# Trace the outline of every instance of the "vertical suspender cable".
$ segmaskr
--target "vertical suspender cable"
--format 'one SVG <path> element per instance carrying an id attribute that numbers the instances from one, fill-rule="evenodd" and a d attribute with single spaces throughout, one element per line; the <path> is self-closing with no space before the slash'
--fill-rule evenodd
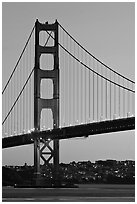
<path id="1" fill-rule="evenodd" d="M 17 111 L 18 101 L 15 107 L 15 132 L 17 135 L 17 129 L 18 121 L 17 118 L 18 120 L 17 115 Z M 16 87 L 15 90 L 15 96 L 14 101 L 16 99 L 17 95 L 17 87 L 18 85 L 17 80 L 17 76 L 18 70 L 15 75 L 16 79 L 15 80 L 16 85 L 14 86 Z"/>
<path id="2" fill-rule="evenodd" d="M 75 115 L 76 109 L 75 105 L 77 97 L 76 99 L 75 94 L 75 79 L 76 81 L 75 77 L 75 73 L 76 69 L 75 65 L 75 61 L 73 58 L 73 67 L 72 65 L 73 73 L 73 88 L 72 86 L 73 94 L 73 125 L 75 125 Z M 74 46 L 74 57 L 75 55 L 75 42 L 73 42 Z M 72 48 L 73 48 L 73 47 L 72 46 Z"/>
<path id="3" fill-rule="evenodd" d="M 29 132 L 30 128 L 30 80 L 29 78 L 28 87 L 28 129 L 27 129 Z M 29 74 L 31 69 L 30 66 L 30 43 L 29 41 L 28 54 L 28 76 Z"/>
<path id="4" fill-rule="evenodd" d="M 5 101 L 6 97 L 6 92 L 2 99 L 2 104 L 3 108 L 2 106 L 3 111 L 2 116 L 4 115 L 5 118 L 6 112 L 6 99 Z M 2 125 L 2 137 L 4 135 L 5 137 L 6 129 L 6 125 L 5 123 L 3 127 Z"/>
<path id="5" fill-rule="evenodd" d="M 15 126 L 16 122 L 16 110 L 15 112 L 16 105 L 13 109 L 13 120 L 14 124 L 13 129 L 13 135 L 15 135 L 16 130 Z M 14 102 L 15 96 L 16 92 L 15 94 L 16 90 L 16 87 L 15 83 L 16 79 L 16 74 L 15 72 L 14 76 L 13 80 L 14 78 L 13 83 L 13 104 Z"/>
<path id="6" fill-rule="evenodd" d="M 17 107 L 18 101 L 14 109 L 15 111 L 15 129 L 14 133 L 16 136 L 17 132 Z M 18 86 L 17 81 L 17 74 L 18 70 L 15 74 L 15 85 L 14 86 L 15 90 L 15 94 L 14 101 L 16 99 L 17 93 L 17 84 Z"/>
<path id="7" fill-rule="evenodd" d="M 86 71 L 88 70 L 84 69 L 85 71 L 85 124 L 87 122 L 86 119 L 87 116 L 86 113 L 87 99 L 87 90 L 86 92 L 87 79 L 86 74 L 88 73 Z M 85 63 L 87 66 L 87 61 L 86 52 L 85 53 Z"/>
<path id="8" fill-rule="evenodd" d="M 106 120 L 107 118 L 107 80 L 105 81 L 106 83 Z M 107 77 L 107 69 L 105 70 L 106 72 L 106 79 Z"/>
<path id="9" fill-rule="evenodd" d="M 7 111 L 6 112 L 8 111 L 9 107 L 9 92 L 10 86 L 7 91 L 7 98 L 6 96 L 7 100 Z M 10 136 L 10 117 L 9 120 L 7 123 L 7 135 Z M 5 113 L 5 114 L 6 114 L 7 113 Z"/>
<path id="10" fill-rule="evenodd" d="M 6 95 L 3 95 L 2 102 L 2 110 L 3 108 L 2 115 L 2 121 L 4 116 L 5 119 L 5 102 L 3 102 L 3 101 L 5 97 L 4 96 Z M 3 134 L 5 138 L 5 123 L 2 127 L 2 136 L 3 138 Z"/>
<path id="11" fill-rule="evenodd" d="M 7 93 L 8 95 L 8 104 L 7 113 L 9 111 L 10 107 L 10 99 L 11 101 L 10 94 L 10 85 L 9 83 L 9 88 Z M 10 137 L 11 133 L 11 125 L 10 127 L 11 121 L 11 114 L 8 122 L 8 134 Z"/>
<path id="12" fill-rule="evenodd" d="M 83 120 L 82 115 L 82 114 L 83 110 L 82 112 L 83 108 L 83 95 L 82 97 L 83 93 L 83 68 L 81 63 L 81 124 L 83 122 L 82 118 Z M 83 58 L 82 51 L 81 49 L 81 60 L 83 63 Z"/>
<path id="13" fill-rule="evenodd" d="M 63 66 L 64 72 L 64 86 L 65 84 L 64 89 L 64 127 L 66 125 L 67 119 L 67 99 L 66 95 L 67 91 L 67 83 L 66 85 L 67 81 L 67 76 L 66 78 L 67 74 L 67 68 L 66 70 L 67 66 L 67 62 L 66 53 L 65 54 L 63 50 L 62 52 L 64 53 L 64 62 Z M 65 38 L 65 33 L 64 35 L 64 45 L 66 41 Z"/>
<path id="14" fill-rule="evenodd" d="M 5 115 L 6 115 L 8 108 L 8 102 L 9 104 L 8 99 L 8 93 L 9 87 L 6 93 L 6 96 L 5 97 L 7 102 L 6 105 Z M 6 135 L 7 137 L 7 135 L 10 136 L 9 133 L 9 121 L 7 121 L 6 124 L 6 133 L 5 131 Z M 9 119 L 10 121 L 10 118 Z"/>
<path id="15" fill-rule="evenodd" d="M 89 72 L 89 124 L 90 122 L 90 111 L 91 113 L 90 106 L 90 69 Z M 91 59 L 89 55 L 89 67 L 91 67 Z"/>
<path id="16" fill-rule="evenodd" d="M 132 115 L 134 115 L 134 93 L 132 91 Z M 132 84 L 132 90 L 134 90 L 133 83 Z"/>
<path id="17" fill-rule="evenodd" d="M 85 92 L 85 73 L 86 71 L 84 66 L 83 69 L 83 123 L 85 123 L 85 100 L 86 102 L 85 97 L 86 97 Z M 86 63 L 85 62 L 85 60 L 84 51 L 83 54 L 83 58 L 82 62 Z"/>
<path id="18" fill-rule="evenodd" d="M 5 115 L 8 111 L 9 109 L 9 97 L 10 85 L 7 91 L 7 98 L 6 96 L 7 100 L 7 107 Z M 7 122 L 7 136 L 10 136 L 10 117 L 9 120 Z"/>
<path id="19" fill-rule="evenodd" d="M 23 92 L 23 131 L 25 134 L 25 89 Z M 24 85 L 25 71 L 25 57 L 23 60 L 23 68 L 22 66 L 23 74 L 23 83 Z"/>
<path id="20" fill-rule="evenodd" d="M 125 117 L 125 89 L 123 88 L 123 117 Z M 124 87 L 125 82 L 124 84 L 124 77 L 123 79 L 123 85 Z"/>
<path id="21" fill-rule="evenodd" d="M 66 98 L 65 103 L 65 124 L 67 124 L 67 119 L 68 113 L 67 115 L 68 107 L 68 98 L 67 100 L 68 94 L 68 88 L 67 87 L 68 83 L 67 79 L 68 81 L 68 71 L 67 66 L 68 68 L 67 64 L 68 65 L 67 57 L 67 53 L 65 53 L 65 57 L 64 64 L 65 70 L 64 74 L 65 76 L 65 80 L 64 78 L 66 86 L 64 87 L 66 87 L 65 94 L 65 100 Z M 65 39 L 66 49 L 67 47 L 67 36 Z"/>
<path id="22" fill-rule="evenodd" d="M 103 78 L 101 77 L 101 119 L 103 119 Z M 103 75 L 103 69 L 102 68 L 103 68 L 101 64 L 101 75 L 102 77 Z"/>
<path id="23" fill-rule="evenodd" d="M 29 98 L 30 96 L 29 102 L 30 100 L 29 109 L 29 113 L 30 117 L 29 122 L 29 128 L 31 131 L 31 116 L 32 112 L 31 111 L 31 78 L 30 76 L 30 80 L 29 91 Z M 31 39 L 30 41 L 30 52 L 29 50 L 30 54 L 29 61 L 30 62 L 29 67 L 30 65 L 30 69 L 32 69 L 31 54 Z"/>
<path id="24" fill-rule="evenodd" d="M 79 84 L 79 66 L 78 68 L 79 65 L 77 61 L 77 89 L 76 87 L 77 99 L 78 103 L 76 104 L 77 110 L 77 123 L 79 123 L 79 109 L 80 105 L 79 94 L 80 89 Z M 79 46 L 77 46 L 77 50 L 78 54 L 77 52 L 78 58 L 79 60 Z M 76 77 L 76 76 L 75 75 L 75 77 Z"/>
<path id="25" fill-rule="evenodd" d="M 61 86 L 60 90 L 62 91 L 61 95 L 62 103 L 60 103 L 61 105 L 61 116 L 62 120 L 60 124 L 62 126 L 63 126 L 65 119 L 65 106 L 64 108 L 65 104 L 65 96 L 64 91 L 65 87 L 64 78 L 65 77 L 64 72 L 64 52 L 62 52 L 64 51 L 60 52 L 60 55 L 62 59 L 61 70 L 60 69 L 61 73 L 60 88 Z M 62 34 L 61 30 L 60 33 L 60 44 L 62 39 L 62 43 L 64 47 L 64 33 Z"/>
<path id="26" fill-rule="evenodd" d="M 10 105 L 10 99 L 11 101 L 10 94 L 10 83 L 9 86 L 7 93 L 8 95 L 8 104 L 7 113 L 9 111 Z M 7 121 L 8 125 L 8 134 L 10 137 L 11 133 L 11 129 L 10 127 L 11 119 L 11 115 L 8 122 Z"/>
<path id="27" fill-rule="evenodd" d="M 12 90 L 12 79 L 11 81 L 11 85 L 10 89 L 11 88 L 10 94 L 11 104 L 10 102 L 10 107 L 12 107 L 12 99 L 13 95 Z M 13 123 L 12 125 L 13 121 L 13 112 L 11 112 L 11 125 L 10 123 L 11 127 L 11 135 L 13 134 L 13 130 L 12 132 L 13 128 Z"/>
<path id="28" fill-rule="evenodd" d="M 28 109 L 28 83 L 25 90 L 26 96 L 25 95 L 26 99 L 26 105 L 25 109 L 27 110 L 25 110 L 26 114 L 25 118 L 26 124 L 26 132 L 28 129 L 28 111 L 27 113 Z M 28 76 L 28 48 L 27 46 L 26 53 L 26 64 L 25 69 L 26 67 L 26 72 L 25 81 L 27 76 Z"/>
<path id="29" fill-rule="evenodd" d="M 69 99 L 69 87 L 70 89 L 69 85 L 70 71 L 69 69 L 70 65 L 69 59 L 69 55 L 67 55 L 68 57 L 68 61 L 67 59 L 68 65 L 68 124 L 69 126 L 70 118 L 70 112 Z M 69 44 L 68 35 L 67 38 L 67 51 L 69 48 Z"/>
<path id="30" fill-rule="evenodd" d="M 64 64 L 63 59 L 64 61 L 63 57 L 63 53 L 60 52 L 60 56 L 62 60 L 62 62 L 60 66 L 61 70 L 60 69 L 61 74 L 60 87 L 61 87 L 60 90 L 62 90 L 62 86 L 64 86 L 61 84 L 65 83 L 62 81 L 64 80 L 63 77 L 64 76 L 63 73 L 63 66 Z M 64 103 L 63 99 L 61 104 L 60 102 L 60 116 L 61 114 L 60 121 L 60 126 L 62 126 L 64 119 Z M 59 32 L 59 43 L 61 43 L 64 47 L 63 37 L 62 36 L 62 32 Z M 64 93 L 61 92 L 61 98 L 63 98 L 64 94 Z"/>
<path id="31" fill-rule="evenodd" d="M 33 130 L 34 126 L 34 108 L 33 107 L 34 103 L 33 99 L 34 101 L 34 97 L 32 93 L 34 93 L 33 90 L 33 85 L 32 84 L 34 84 L 33 81 L 34 83 L 33 79 L 34 81 L 34 76 L 32 73 L 31 85 L 31 130 Z M 32 44 L 31 49 L 31 67 L 32 65 L 31 70 L 34 66 L 34 43 L 35 45 L 34 41 L 35 42 L 34 38 L 34 34 L 32 37 L 32 41 L 31 46 Z"/>
<path id="32" fill-rule="evenodd" d="M 24 130 L 24 91 L 23 91 L 21 103 L 22 103 L 22 110 L 21 110 L 22 112 L 22 116 L 21 119 L 22 117 L 21 124 L 22 127 L 21 132 L 25 131 Z M 21 79 L 22 83 L 21 84 L 21 90 L 23 86 L 24 70 L 23 68 L 24 66 L 24 57 L 22 63 L 22 68 L 21 73 L 22 71 L 21 76 L 22 76 Z"/>
<path id="33" fill-rule="evenodd" d="M 129 118 L 130 108 L 130 92 L 128 90 L 128 116 Z M 127 81 L 128 83 L 128 89 L 129 87 L 129 81 Z"/>
<path id="34" fill-rule="evenodd" d="M 5 108 L 6 100 L 3 99 L 7 98 L 4 96 L 7 94 L 3 95 L 2 102 L 2 110 L 3 108 L 2 115 L 2 120 L 3 118 L 3 114 L 5 119 L 6 112 L 5 114 Z M 5 123 L 2 127 L 2 137 L 4 135 L 5 137 L 5 131 L 6 133 L 5 126 L 6 125 Z M 4 101 L 4 102 L 3 103 L 3 101 Z"/>
<path id="35" fill-rule="evenodd" d="M 70 91 L 74 91 L 70 89 L 73 89 L 73 75 L 72 77 L 73 74 L 71 72 L 71 66 L 72 66 L 71 62 L 71 58 L 69 57 L 70 62 L 69 73 L 70 73 L 69 80 L 70 84 L 68 85 L 70 86 L 69 91 L 69 100 L 70 114 L 70 118 L 69 125 L 71 125 L 72 121 L 71 121 L 73 113 L 73 102 L 71 105 L 71 98 L 73 101 L 72 97 L 73 99 L 73 92 Z M 71 52 L 71 38 L 69 38 L 70 40 L 69 39 L 70 45 L 70 54 Z"/>
<path id="36" fill-rule="evenodd" d="M 8 92 L 6 92 L 2 99 L 3 99 L 2 102 L 3 100 L 2 104 L 3 108 L 3 113 L 2 116 L 3 114 L 5 118 L 6 112 L 6 108 L 7 100 L 6 93 Z M 7 121 L 2 128 L 2 135 L 4 135 L 5 137 L 6 129 Z"/>
<path id="37" fill-rule="evenodd" d="M 94 71 L 93 74 L 93 121 L 95 120 L 94 111 L 95 113 L 94 106 Z M 94 58 L 92 58 L 93 60 L 93 72 L 94 70 Z"/>
<path id="38" fill-rule="evenodd" d="M 13 96 L 12 91 L 12 81 L 11 79 L 10 86 L 10 90 L 9 97 L 10 99 L 9 108 L 12 107 L 12 94 Z M 11 113 L 11 118 L 10 125 L 11 135 L 12 137 L 12 124 L 13 120 L 12 115 L 13 117 L 12 111 Z"/>
<path id="39" fill-rule="evenodd" d="M 29 84 L 28 82 L 26 89 L 26 120 L 25 118 L 26 122 L 26 131 L 28 131 L 29 124 L 28 126 L 29 119 L 28 121 L 29 114 L 28 116 L 29 112 L 28 114 L 29 108 L 28 110 L 29 103 L 28 99 L 29 101 L 29 94 L 28 96 L 29 92 Z M 28 51 L 28 47 L 27 46 L 26 55 L 26 70 L 27 68 L 26 73 L 27 73 L 26 76 L 28 77 L 29 74 L 28 69 L 29 68 L 28 63 L 28 53 L 29 55 Z"/>
<path id="40" fill-rule="evenodd" d="M 19 117 L 20 115 L 19 120 L 20 128 L 19 129 L 19 133 L 23 132 L 21 131 L 22 123 L 21 119 L 22 117 L 22 95 L 21 95 L 19 109 Z M 20 83 L 19 84 L 19 92 L 21 90 L 22 84 L 22 73 L 21 75 L 22 67 L 22 59 L 20 62 L 20 66 L 19 79 Z"/>
<path id="41" fill-rule="evenodd" d="M 120 105 L 121 101 L 120 94 L 120 86 L 119 87 L 119 117 L 121 117 L 120 110 L 121 112 Z M 120 85 L 120 76 L 118 78 L 118 84 Z"/>
<path id="42" fill-rule="evenodd" d="M 19 132 L 19 118 L 18 114 L 19 104 L 19 100 L 17 103 L 17 114 L 16 118 L 17 124 L 16 124 L 17 126 L 16 129 L 17 127 L 16 132 L 17 136 Z M 15 95 L 19 96 L 18 95 L 19 81 L 18 78 L 19 80 L 19 69 L 17 72 L 17 94 Z"/>
<path id="43" fill-rule="evenodd" d="M 66 90 L 64 89 L 66 89 L 65 82 L 66 82 L 65 77 L 66 73 L 65 75 L 65 61 L 66 63 L 65 56 L 66 56 L 63 50 L 62 49 L 63 65 L 62 70 L 63 74 L 63 78 L 62 81 L 63 79 L 63 84 L 61 88 L 62 90 L 63 88 L 63 97 L 62 98 L 64 102 L 63 111 L 63 126 L 65 126 L 65 120 L 66 116 L 65 107 L 66 99 L 65 94 Z M 63 31 L 63 38 L 62 36 L 63 41 L 63 45 L 64 47 L 65 39 L 65 35 Z"/>
<path id="44" fill-rule="evenodd" d="M 24 113 L 25 117 L 24 115 L 25 125 L 25 133 L 27 129 L 27 86 L 26 89 L 24 89 L 25 96 L 24 100 L 25 100 L 24 112 L 25 114 Z M 25 76 L 24 81 L 25 81 L 27 74 L 27 55 L 25 52 L 25 67 L 24 68 L 25 72 Z"/>
<path id="45" fill-rule="evenodd" d="M 65 107 L 64 105 L 65 111 L 65 125 L 64 123 L 65 127 L 68 123 L 67 124 L 68 118 L 68 113 L 67 115 L 68 107 L 68 64 L 67 55 L 68 55 L 65 51 L 64 56 L 65 54 L 64 59 L 64 67 L 65 71 L 64 69 L 64 75 L 65 87 L 64 92 L 65 90 Z M 67 49 L 67 37 L 66 34 L 64 37 L 65 41 L 65 45 Z"/>
<path id="46" fill-rule="evenodd" d="M 113 84 L 114 88 L 114 115 L 116 115 L 116 86 L 114 85 Z M 116 79 L 115 80 L 116 77 L 114 72 L 114 83 Z"/>
<path id="47" fill-rule="evenodd" d="M 22 118 L 21 111 L 21 98 L 20 96 L 20 101 L 18 103 L 18 132 L 20 135 L 20 128 L 21 126 L 20 121 L 21 116 Z M 18 83 L 19 81 L 18 90 L 19 90 L 18 93 L 20 92 L 21 88 L 21 63 L 20 61 L 20 65 L 18 77 Z"/>
<path id="48" fill-rule="evenodd" d="M 16 81 L 16 73 L 14 74 L 13 83 L 13 102 L 14 104 L 15 94 L 16 86 L 14 82 Z M 15 108 L 14 106 L 12 113 L 13 111 L 13 135 L 15 135 L 15 122 L 16 124 L 15 119 Z"/>
<path id="49" fill-rule="evenodd" d="M 110 121 L 111 119 L 111 81 L 110 83 Z M 111 69 L 110 71 L 110 82 L 111 80 Z"/>
<path id="50" fill-rule="evenodd" d="M 97 120 L 98 122 L 99 109 L 99 85 L 98 74 L 97 76 Z M 99 72 L 98 61 L 97 63 L 97 74 Z"/>
<path id="51" fill-rule="evenodd" d="M 80 123 L 82 123 L 82 119 L 81 121 L 82 115 L 82 96 L 81 98 L 82 92 L 82 66 L 80 63 L 80 74 L 79 87 L 79 96 L 80 106 L 80 110 L 79 119 Z M 80 50 L 79 55 L 80 61 L 81 59 L 81 47 Z"/>

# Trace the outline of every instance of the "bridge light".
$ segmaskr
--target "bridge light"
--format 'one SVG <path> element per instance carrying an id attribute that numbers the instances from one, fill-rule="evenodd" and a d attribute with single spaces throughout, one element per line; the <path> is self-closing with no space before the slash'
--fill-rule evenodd
<path id="1" fill-rule="evenodd" d="M 31 131 L 32 132 L 36 129 L 34 128 L 32 128 Z"/>
<path id="2" fill-rule="evenodd" d="M 5 138 L 7 135 L 7 133 L 5 133 Z"/>
<path id="3" fill-rule="evenodd" d="M 28 130 L 29 135 L 31 132 L 31 130 Z"/>
<path id="4" fill-rule="evenodd" d="M 103 116 L 101 114 L 100 119 L 100 121 L 103 121 Z"/>
<path id="5" fill-rule="evenodd" d="M 113 117 L 114 121 L 117 117 L 116 114 L 114 114 Z"/>
<path id="6" fill-rule="evenodd" d="M 129 111 L 127 114 L 127 117 L 131 117 L 131 113 Z"/>

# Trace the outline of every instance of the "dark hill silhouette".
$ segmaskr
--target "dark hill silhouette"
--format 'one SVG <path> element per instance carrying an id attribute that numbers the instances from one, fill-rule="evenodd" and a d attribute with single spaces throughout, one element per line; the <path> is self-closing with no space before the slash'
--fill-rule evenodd
<path id="1" fill-rule="evenodd" d="M 18 174 L 15 170 L 5 167 L 2 167 L 2 185 L 5 186 L 9 185 L 12 186 L 16 184 L 14 183 L 18 184 L 22 184 L 23 182 L 23 180 Z"/>

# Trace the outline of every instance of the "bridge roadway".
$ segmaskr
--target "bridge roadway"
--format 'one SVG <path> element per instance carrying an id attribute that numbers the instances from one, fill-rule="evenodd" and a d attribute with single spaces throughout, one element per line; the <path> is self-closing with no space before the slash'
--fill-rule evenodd
<path id="1" fill-rule="evenodd" d="M 31 144 L 33 143 L 35 138 L 37 138 L 42 139 L 40 138 L 48 139 L 50 138 L 51 140 L 56 139 L 66 139 L 70 138 L 87 136 L 91 135 L 107 133 L 123 131 L 136 129 L 135 128 L 135 117 L 131 117 L 129 118 L 125 118 L 112 120 L 104 121 L 97 122 L 79 125 L 66 127 L 49 130 L 43 131 L 36 131 L 26 134 L 24 134 L 16 136 L 6 137 L 2 139 L 2 148 L 7 148 L 11 147 L 24 145 Z"/>

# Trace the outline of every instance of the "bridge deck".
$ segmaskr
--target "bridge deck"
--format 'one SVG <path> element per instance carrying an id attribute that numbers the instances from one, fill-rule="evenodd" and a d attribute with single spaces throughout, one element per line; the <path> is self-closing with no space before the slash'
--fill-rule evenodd
<path id="1" fill-rule="evenodd" d="M 2 139 L 2 148 L 6 148 L 11 147 L 24 145 L 31 144 L 34 142 L 34 138 L 42 138 L 47 139 L 49 138 L 53 140 L 54 139 L 65 139 L 77 137 L 87 136 L 91 135 L 108 133 L 122 131 L 131 130 L 135 129 L 135 117 L 130 117 L 132 118 L 125 118 L 113 120 L 97 122 L 80 125 L 67 127 L 60 128 L 38 132 L 32 132 L 28 134 L 24 134 L 17 136 L 7 137 Z"/>

